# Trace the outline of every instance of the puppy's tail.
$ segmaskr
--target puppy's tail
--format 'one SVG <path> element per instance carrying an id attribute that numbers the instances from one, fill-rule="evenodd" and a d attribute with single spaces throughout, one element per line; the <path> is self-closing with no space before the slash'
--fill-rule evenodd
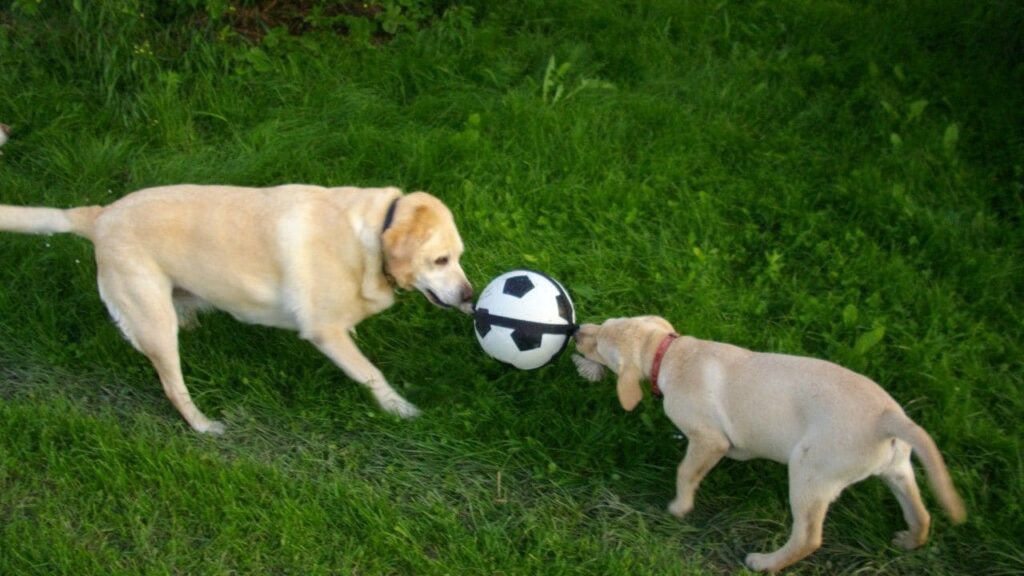
<path id="1" fill-rule="evenodd" d="M 933 490 L 946 513 L 955 524 L 962 523 L 966 518 L 966 511 L 963 501 L 954 486 L 943 458 L 932 438 L 928 435 L 926 431 L 901 412 L 891 411 L 884 412 L 879 421 L 879 431 L 886 437 L 896 437 L 908 443 L 922 462 Z"/>
<path id="2" fill-rule="evenodd" d="M 95 220 L 104 209 L 100 206 L 91 206 L 67 209 L 62 209 L 42 207 L 27 207 L 4 205 L 0 205 L 0 231 L 5 231 L 34 234 L 73 233 L 86 238 L 92 239 Z"/>

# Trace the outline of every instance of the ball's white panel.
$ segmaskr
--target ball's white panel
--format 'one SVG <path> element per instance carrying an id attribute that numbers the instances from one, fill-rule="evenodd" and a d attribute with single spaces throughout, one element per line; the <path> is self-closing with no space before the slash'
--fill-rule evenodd
<path id="1" fill-rule="evenodd" d="M 557 333 L 558 329 L 573 325 L 575 321 L 575 314 L 567 293 L 558 283 L 542 274 L 527 270 L 513 270 L 497 277 L 488 284 L 479 297 L 476 307 L 480 315 L 484 309 L 489 316 L 502 318 L 489 325 L 482 337 L 479 324 L 475 332 L 484 351 L 492 357 L 521 369 L 533 369 L 545 365 L 563 350 L 569 335 Z M 518 322 L 523 322 L 521 326 L 514 326 Z M 565 312 L 569 318 L 562 317 Z M 508 326 L 501 323 L 513 324 Z"/>

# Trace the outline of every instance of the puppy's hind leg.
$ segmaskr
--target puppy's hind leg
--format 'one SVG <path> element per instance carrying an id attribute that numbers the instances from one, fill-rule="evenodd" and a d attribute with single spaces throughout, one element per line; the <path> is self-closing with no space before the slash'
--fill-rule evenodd
<path id="1" fill-rule="evenodd" d="M 823 479 L 813 467 L 796 461 L 791 461 L 789 467 L 789 481 L 790 503 L 793 519 L 793 527 L 790 536 L 785 545 L 769 554 L 753 553 L 746 555 L 746 566 L 755 571 L 777 572 L 811 554 L 821 546 L 824 519 L 828 508 L 845 486 L 832 480 Z"/>
<path id="2" fill-rule="evenodd" d="M 201 433 L 221 434 L 224 430 L 224 424 L 208 418 L 194 405 L 183 379 L 181 370 L 177 337 L 178 329 L 178 319 L 173 302 L 170 281 L 159 272 L 133 270 L 129 273 L 101 274 L 99 282 L 100 295 L 118 326 L 132 345 L 148 357 L 158 374 L 167 397 L 192 428 Z"/>
<path id="3" fill-rule="evenodd" d="M 923 503 L 910 460 L 909 448 L 904 448 L 896 458 L 896 463 L 881 474 L 882 478 L 896 496 L 902 510 L 904 518 L 908 525 L 909 530 L 896 532 L 892 541 L 894 545 L 909 550 L 922 546 L 927 541 L 930 525 L 930 516 Z"/>
<path id="4" fill-rule="evenodd" d="M 730 443 L 726 437 L 717 433 L 700 434 L 691 434 L 688 440 L 687 453 L 677 469 L 676 498 L 668 505 L 668 511 L 680 519 L 693 510 L 695 493 L 704 477 L 721 459 L 728 451 Z"/>

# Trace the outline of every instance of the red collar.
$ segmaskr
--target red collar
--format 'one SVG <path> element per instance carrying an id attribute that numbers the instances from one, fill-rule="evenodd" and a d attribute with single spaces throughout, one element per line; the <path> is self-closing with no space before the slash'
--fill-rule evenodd
<path id="1" fill-rule="evenodd" d="M 658 379 L 662 361 L 665 354 L 668 348 L 675 339 L 678 338 L 678 334 L 673 333 L 669 333 L 661 342 L 658 347 L 653 360 L 650 376 L 651 387 L 653 395 L 660 398 L 663 394 L 658 384 Z"/>

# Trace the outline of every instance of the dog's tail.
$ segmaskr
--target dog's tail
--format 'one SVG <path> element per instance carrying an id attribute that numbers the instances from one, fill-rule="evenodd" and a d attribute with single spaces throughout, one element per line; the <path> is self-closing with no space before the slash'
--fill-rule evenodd
<path id="1" fill-rule="evenodd" d="M 882 414 L 879 423 L 879 431 L 886 437 L 896 437 L 908 443 L 923 463 L 930 484 L 944 510 L 953 522 L 957 524 L 962 523 L 966 518 L 966 507 L 954 486 L 943 458 L 933 440 L 925 430 L 900 411 L 889 410 Z"/>
<path id="2" fill-rule="evenodd" d="M 95 220 L 104 209 L 100 206 L 90 206 L 67 209 L 62 209 L 42 207 L 27 207 L 4 205 L 0 205 L 0 231 L 5 231 L 34 234 L 73 233 L 86 238 L 92 239 Z"/>

